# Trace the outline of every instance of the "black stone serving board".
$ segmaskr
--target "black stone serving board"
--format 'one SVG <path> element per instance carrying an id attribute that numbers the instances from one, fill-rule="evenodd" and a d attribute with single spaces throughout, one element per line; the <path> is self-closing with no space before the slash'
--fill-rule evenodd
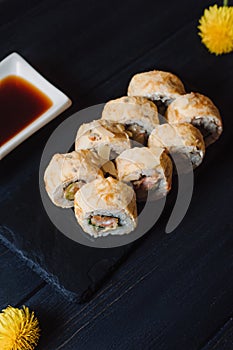
<path id="1" fill-rule="evenodd" d="M 232 131 L 233 127 L 232 108 L 232 55 L 217 57 L 209 55 L 205 48 L 201 46 L 196 30 L 196 18 L 201 15 L 202 2 L 198 0 L 199 8 L 194 1 L 189 7 L 184 0 L 178 8 L 174 2 L 169 2 L 169 13 L 165 2 L 160 4 L 160 15 L 155 17 L 157 3 L 149 1 L 142 14 L 147 18 L 142 27 L 135 25 L 141 18 L 141 3 L 127 0 L 127 7 L 132 9 L 131 17 L 124 9 L 124 5 L 117 7 L 117 11 L 108 10 L 108 15 L 103 15 L 107 5 L 86 1 L 79 12 L 79 2 L 74 1 L 62 2 L 51 0 L 37 3 L 30 7 L 23 1 L 23 8 L 12 10 L 11 23 L 1 21 L 0 42 L 5 43 L 1 47 L 1 59 L 13 51 L 17 51 L 52 82 L 63 90 L 73 101 L 73 106 L 67 111 L 27 140 L 0 162 L 0 239 L 22 257 L 45 278 L 55 284 L 72 300 L 85 300 L 101 285 L 103 280 L 122 262 L 135 247 L 142 243 L 143 239 L 133 245 L 111 249 L 97 249 L 79 245 L 68 239 L 54 227 L 47 216 L 40 199 L 38 172 L 41 155 L 47 139 L 59 123 L 78 110 L 97 103 L 101 103 L 124 94 L 130 77 L 137 72 L 156 68 L 172 71 L 178 74 L 187 85 L 211 97 L 220 108 L 224 121 L 224 133 L 219 141 L 208 149 L 204 164 L 196 171 L 194 194 L 191 206 L 186 217 L 186 226 L 179 227 L 176 231 L 176 235 L 192 232 L 204 232 L 209 243 L 214 236 L 215 241 L 232 234 Z M 169 205 L 160 222 L 151 232 L 150 237 L 161 235 L 169 214 Z M 182 24 L 176 20 L 177 16 L 182 20 Z M 153 238 L 149 241 L 153 246 Z M 96 21 L 98 15 L 101 21 Z M 167 28 L 162 31 L 157 28 Z M 211 3 L 206 1 L 205 6 Z"/>

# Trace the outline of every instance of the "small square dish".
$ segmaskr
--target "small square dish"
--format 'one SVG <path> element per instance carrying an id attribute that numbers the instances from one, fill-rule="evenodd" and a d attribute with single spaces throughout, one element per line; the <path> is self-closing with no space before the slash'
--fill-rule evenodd
<path id="1" fill-rule="evenodd" d="M 72 104 L 71 100 L 63 93 L 45 79 L 17 53 L 12 53 L 0 62 L 0 160 L 21 143 L 39 129 L 64 111 Z"/>

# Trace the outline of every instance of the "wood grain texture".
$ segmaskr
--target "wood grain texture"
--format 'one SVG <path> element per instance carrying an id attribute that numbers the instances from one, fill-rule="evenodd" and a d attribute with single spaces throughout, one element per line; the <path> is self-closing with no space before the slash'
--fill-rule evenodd
<path id="1" fill-rule="evenodd" d="M 117 349 L 196 350 L 203 349 L 231 350 L 232 334 L 231 323 L 224 333 L 218 333 L 233 314 L 233 287 L 232 270 L 233 266 L 232 181 L 233 170 L 231 145 L 233 125 L 232 118 L 233 61 L 232 54 L 220 57 L 211 56 L 199 41 L 196 27 L 197 21 L 208 1 L 192 1 L 188 3 L 147 2 L 146 6 L 128 0 L 109 9 L 108 4 L 88 1 L 82 7 L 79 1 L 49 1 L 41 3 L 19 16 L 20 28 L 15 32 L 16 21 L 0 27 L 0 40 L 4 42 L 1 55 L 17 49 L 40 70 L 73 98 L 74 104 L 72 108 L 27 141 L 5 159 L 2 164 L 9 170 L 1 175 L 1 225 L 5 228 L 4 235 L 38 264 L 54 274 L 58 283 L 80 294 L 91 286 L 91 292 L 100 289 L 87 304 L 70 303 L 51 287 L 47 285 L 35 293 L 32 285 L 25 294 L 22 284 L 26 284 L 30 272 L 19 264 L 21 285 L 17 279 L 18 271 L 11 271 L 20 286 L 16 299 L 15 292 L 9 295 L 16 303 L 22 301 L 34 309 L 40 320 L 42 331 L 42 337 L 38 349 L 48 350 L 105 349 Z M 43 210 L 38 191 L 37 177 L 39 160 L 45 142 L 52 130 L 65 118 L 78 109 L 95 103 L 99 103 L 124 94 L 130 77 L 137 72 L 155 68 L 169 70 L 179 75 L 189 89 L 205 93 L 214 100 L 220 109 L 224 119 L 224 134 L 218 142 L 209 148 L 203 164 L 195 173 L 195 187 L 191 205 L 183 222 L 171 235 L 164 235 L 164 229 L 174 201 L 170 198 L 163 214 L 156 226 L 143 238 L 135 244 L 128 258 L 107 282 L 102 283 L 102 278 L 109 267 L 109 261 L 91 273 L 91 283 L 88 274 L 96 262 L 96 257 L 83 247 L 74 248 L 63 236 L 52 227 Z M 117 252 L 112 262 L 117 263 L 122 252 Z M 9 208 L 14 208 L 14 221 Z M 11 281 L 7 288 L 16 285 Z M 2 258 L 8 254 L 4 249 Z M 129 254 L 126 248 L 125 255 Z"/>
<path id="2" fill-rule="evenodd" d="M 163 41 L 194 17 L 199 16 L 202 10 L 202 2 L 190 4 L 189 8 L 170 2 L 170 11 L 167 11 L 167 4 L 161 2 L 159 6 L 159 15 L 155 16 L 158 8 L 155 2 L 149 0 L 146 6 L 131 0 L 110 7 L 104 2 L 98 3 L 91 1 L 86 2 L 49 0 L 45 2 L 37 3 L 23 13 L 19 12 L 19 17 L 3 26 L 0 31 L 0 41 L 4 42 L 1 53 L 2 57 L 12 51 L 18 51 L 42 73 L 70 96 L 74 102 L 72 108 L 26 141 L 1 162 L 3 167 L 9 171 L 1 173 L 0 233 L 18 249 L 22 250 L 25 257 L 32 260 L 42 268 L 41 274 L 46 275 L 50 281 L 65 290 L 70 298 L 80 297 L 84 293 L 92 293 L 109 273 L 110 269 L 118 265 L 130 253 L 131 247 L 116 248 L 111 251 L 95 250 L 75 244 L 59 233 L 50 222 L 42 206 L 38 185 L 38 168 L 43 147 L 51 132 L 63 119 L 76 110 L 94 103 L 98 103 L 108 99 L 109 93 L 107 87 L 104 95 L 99 94 L 99 88 L 112 77 L 113 87 L 112 94 L 117 96 L 116 82 L 119 82 L 118 72 L 124 67 L 130 67 L 136 57 L 143 57 L 146 52 Z M 121 81 L 120 95 L 125 93 L 125 80 L 130 78 L 130 74 L 126 74 Z M 16 203 L 14 221 L 9 210 Z M 77 280 L 69 279 L 69 275 L 77 274 Z M 27 197 L 27 201 L 21 201 L 21 197 Z M 28 212 L 31 213 L 28 221 Z M 179 21 L 172 19 L 178 17 Z M 69 274 L 66 267 L 69 266 Z"/>
<path id="3" fill-rule="evenodd" d="M 6 248 L 0 244 L 0 309 L 7 307 L 9 305 L 15 306 L 22 302 L 25 298 L 29 298 L 32 294 L 40 289 L 44 284 L 37 274 L 33 272 L 22 263 L 22 261 Z"/>
<path id="4" fill-rule="evenodd" d="M 103 349 L 135 349 L 135 345 L 139 349 L 199 349 L 216 331 L 232 313 L 232 301 L 233 281 L 228 278 L 232 270 L 232 263 L 229 259 L 232 243 L 232 237 L 221 240 L 224 230 L 220 230 L 218 235 L 213 236 L 214 243 L 210 250 L 208 233 L 198 227 L 191 235 L 188 219 L 182 233 L 169 235 L 150 233 L 139 249 L 135 251 L 124 265 L 117 271 L 113 277 L 89 303 L 82 305 L 77 305 L 67 302 L 47 286 L 28 301 L 29 306 L 37 312 L 44 330 L 39 349 L 76 349 L 78 343 L 79 349 L 96 349 L 96 344 Z M 221 270 L 221 277 L 218 272 L 220 257 L 223 264 Z M 55 327 L 51 326 L 51 319 Z"/>
<path id="5" fill-rule="evenodd" d="M 224 326 L 220 328 L 214 336 L 206 345 L 202 350 L 229 350 L 233 349 L 233 318 L 230 318 L 224 325 Z"/>

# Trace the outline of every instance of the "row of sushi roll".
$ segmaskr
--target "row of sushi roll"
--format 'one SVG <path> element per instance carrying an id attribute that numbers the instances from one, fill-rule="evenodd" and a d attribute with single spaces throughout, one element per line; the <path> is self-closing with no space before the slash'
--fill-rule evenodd
<path id="1" fill-rule="evenodd" d="M 74 212 L 78 222 L 84 231 L 92 236 L 97 237 L 116 234 L 120 235 L 129 233 L 137 227 L 137 201 L 146 201 L 150 192 L 149 200 L 157 200 L 167 195 L 171 188 L 173 167 L 172 154 L 188 160 L 193 169 L 200 165 L 205 154 L 205 148 L 218 139 L 222 131 L 222 122 L 218 109 L 208 97 L 194 92 L 186 93 L 183 84 L 179 78 L 172 73 L 155 70 L 134 75 L 128 86 L 128 95 L 110 101 L 105 104 L 101 118 L 85 124 L 81 125 L 77 132 L 75 143 L 75 151 L 65 154 L 55 154 L 51 160 L 45 172 L 44 179 L 47 193 L 54 204 L 63 208 L 69 208 L 74 207 Z M 163 113 L 162 120 L 159 113 Z"/>

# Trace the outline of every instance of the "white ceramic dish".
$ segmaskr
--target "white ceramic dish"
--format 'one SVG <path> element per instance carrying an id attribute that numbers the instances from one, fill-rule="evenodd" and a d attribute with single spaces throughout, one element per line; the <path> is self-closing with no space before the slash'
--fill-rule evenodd
<path id="1" fill-rule="evenodd" d="M 31 123 L 19 132 L 0 147 L 0 160 L 21 143 L 39 129 L 57 116 L 69 107 L 72 103 L 70 99 L 63 93 L 50 83 L 43 77 L 31 66 L 17 53 L 12 53 L 0 62 L 0 80 L 10 75 L 14 75 L 19 76 L 23 78 L 32 84 L 48 96 L 53 102 L 52 106 Z M 0 115 L 0 122 L 2 117 Z M 1 133 L 1 126 L 0 131 Z"/>

